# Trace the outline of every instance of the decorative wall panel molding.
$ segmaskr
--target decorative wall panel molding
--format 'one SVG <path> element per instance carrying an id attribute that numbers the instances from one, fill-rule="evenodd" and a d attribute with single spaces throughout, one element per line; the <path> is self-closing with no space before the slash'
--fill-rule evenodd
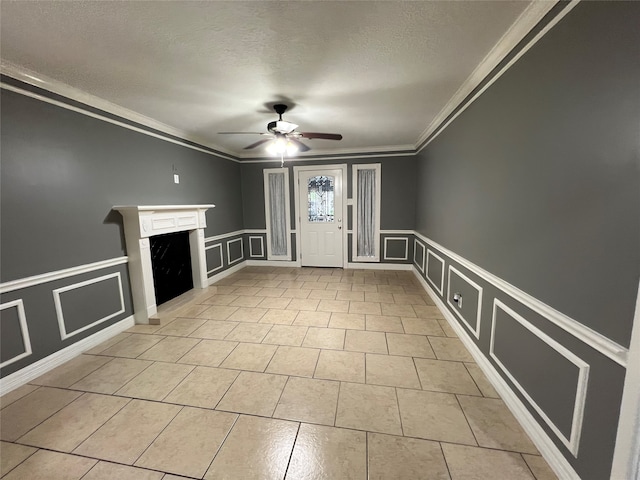
<path id="1" fill-rule="evenodd" d="M 227 248 L 227 256 L 228 264 L 229 266 L 238 262 L 244 259 L 244 255 L 243 244 L 242 238 L 238 238 L 236 239 L 230 240 L 226 242 Z M 239 241 L 240 247 L 240 255 L 236 258 L 232 259 L 231 256 L 231 244 L 235 243 Z"/>
<path id="2" fill-rule="evenodd" d="M 249 257 L 252 258 L 260 258 L 265 257 L 264 250 L 264 237 L 260 236 L 249 236 L 248 238 L 249 252 Z M 252 240 L 259 240 L 260 244 L 260 246 L 259 253 L 254 252 L 253 244 Z"/>
<path id="3" fill-rule="evenodd" d="M 426 270 L 425 272 L 426 278 L 442 296 L 444 287 L 444 281 L 445 263 L 443 259 L 438 255 L 434 253 L 431 249 L 427 248 L 426 253 Z M 440 270 L 440 278 L 433 278 L 429 275 L 431 262 L 433 259 L 441 264 Z"/>
<path id="4" fill-rule="evenodd" d="M 449 270 L 447 286 L 447 303 L 455 314 L 469 330 L 478 340 L 480 337 L 480 329 L 482 309 L 483 288 L 454 267 L 449 264 Z M 451 302 L 451 298 L 452 294 L 451 289 L 451 281 L 452 273 L 464 280 L 467 284 L 474 288 L 478 293 L 478 299 L 476 311 L 476 323 L 475 327 L 470 324 L 459 311 L 458 307 Z"/>
<path id="5" fill-rule="evenodd" d="M 32 354 L 32 348 L 27 324 L 23 301 L 22 299 L 18 299 L 0 305 L 0 311 L 12 308 L 16 308 L 19 322 L 24 351 L 24 352 L 12 358 L 0 363 L 0 369 Z"/>
<path id="6" fill-rule="evenodd" d="M 207 275 L 209 275 L 215 272 L 224 268 L 223 252 L 222 243 L 218 243 L 205 247 L 205 251 L 211 250 L 215 248 L 219 249 L 220 262 L 219 266 L 207 271 Z"/>
<path id="7" fill-rule="evenodd" d="M 383 254 L 383 260 L 399 260 L 404 261 L 408 260 L 408 251 L 409 239 L 406 237 L 384 237 Z M 395 242 L 404 242 L 404 255 L 401 257 L 392 257 L 387 255 L 388 247 L 388 241 Z"/>
<path id="8" fill-rule="evenodd" d="M 426 248 L 422 243 L 414 239 L 414 251 L 413 262 L 424 275 L 425 269 L 425 252 Z M 421 252 L 418 254 L 419 250 Z"/>

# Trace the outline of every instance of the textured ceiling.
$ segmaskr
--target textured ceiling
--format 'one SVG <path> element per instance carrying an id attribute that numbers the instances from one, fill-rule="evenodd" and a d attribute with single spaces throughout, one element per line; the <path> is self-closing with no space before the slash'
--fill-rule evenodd
<path id="1" fill-rule="evenodd" d="M 218 131 L 265 131 L 266 123 L 276 118 L 264 105 L 282 100 L 293 106 L 284 119 L 301 125 L 300 130 L 343 133 L 343 141 L 309 140 L 314 153 L 357 152 L 413 148 L 427 127 L 530 3 L 521 1 L 308 2 L 243 1 L 87 2 L 18 2 L 3 0 L 0 7 L 2 60 L 76 88 L 176 129 L 208 146 L 244 156 L 242 148 L 260 137 L 216 135 Z"/>

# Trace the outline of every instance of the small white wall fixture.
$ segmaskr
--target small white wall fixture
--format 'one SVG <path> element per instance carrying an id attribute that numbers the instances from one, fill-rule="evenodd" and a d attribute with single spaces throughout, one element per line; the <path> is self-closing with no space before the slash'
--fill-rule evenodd
<path id="1" fill-rule="evenodd" d="M 194 288 L 206 288 L 208 284 L 207 279 L 204 230 L 206 226 L 206 211 L 216 205 L 177 205 L 141 206 L 125 205 L 112 207 L 123 215 L 126 247 L 129 260 L 129 271 L 134 307 L 134 316 L 136 324 L 149 324 L 149 318 L 157 313 L 149 238 L 156 235 L 185 231 L 189 231 L 189 238 Z"/>

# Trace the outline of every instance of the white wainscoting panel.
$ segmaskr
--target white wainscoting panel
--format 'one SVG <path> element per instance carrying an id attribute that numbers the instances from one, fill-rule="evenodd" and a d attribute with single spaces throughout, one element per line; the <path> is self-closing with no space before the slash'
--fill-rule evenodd
<path id="1" fill-rule="evenodd" d="M 409 241 L 407 237 L 384 237 L 384 247 L 383 260 L 400 260 L 404 261 L 408 260 L 408 245 Z M 387 246 L 389 240 L 397 242 L 402 240 L 406 246 L 404 248 L 405 252 L 403 257 L 391 257 L 387 256 Z"/>
<path id="2" fill-rule="evenodd" d="M 0 364 L 0 369 L 32 354 L 32 349 L 26 318 L 23 301 L 22 299 L 18 299 L 0 305 L 0 311 L 11 308 L 16 308 L 17 310 L 20 327 L 24 350 L 24 352 Z"/>
<path id="3" fill-rule="evenodd" d="M 432 250 L 427 247 L 426 252 L 426 271 L 424 272 L 427 279 L 441 295 L 443 295 L 444 281 L 445 263 L 443 259 L 439 255 L 435 254 Z M 439 279 L 432 279 L 429 275 L 429 264 L 432 258 L 435 259 L 441 263 L 441 275 Z"/>
<path id="4" fill-rule="evenodd" d="M 264 253 L 264 237 L 262 236 L 250 236 L 248 237 L 249 247 L 249 254 L 250 258 L 261 258 L 265 256 Z M 259 239 L 260 241 L 260 253 L 256 254 L 253 250 L 252 242 L 252 239 Z"/>
<path id="5" fill-rule="evenodd" d="M 474 335 L 478 340 L 480 337 L 480 330 L 482 306 L 483 288 L 463 274 L 453 266 L 449 265 L 449 269 L 447 287 L 447 303 L 462 322 Z M 453 272 L 471 286 L 478 291 L 478 297 L 476 319 L 476 325 L 475 329 L 469 324 L 465 318 L 461 315 L 457 306 L 451 303 L 451 272 Z"/>
<path id="6" fill-rule="evenodd" d="M 414 250 L 413 261 L 417 266 L 420 271 L 424 274 L 425 270 L 425 256 L 426 246 L 420 242 L 414 239 Z M 420 247 L 421 251 L 419 258 L 417 258 L 418 247 Z"/>
<path id="7" fill-rule="evenodd" d="M 238 238 L 233 240 L 229 240 L 226 242 L 227 248 L 227 254 L 228 266 L 229 266 L 240 261 L 244 259 L 243 243 L 242 238 Z M 240 256 L 237 258 L 232 260 L 231 257 L 230 249 L 230 245 L 236 242 L 240 242 Z"/>
<path id="8" fill-rule="evenodd" d="M 220 261 L 220 266 L 207 271 L 207 275 L 208 275 L 224 268 L 223 253 L 222 243 L 217 243 L 212 245 L 205 247 L 205 251 L 210 249 L 217 248 L 219 249 Z"/>

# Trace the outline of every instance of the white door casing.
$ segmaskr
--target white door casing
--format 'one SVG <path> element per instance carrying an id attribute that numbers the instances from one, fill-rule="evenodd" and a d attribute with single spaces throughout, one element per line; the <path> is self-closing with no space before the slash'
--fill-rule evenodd
<path id="1" fill-rule="evenodd" d="M 296 192 L 297 254 L 302 266 L 335 267 L 344 267 L 346 263 L 346 235 L 347 227 L 346 204 L 343 193 L 344 181 L 346 177 L 346 165 L 329 165 L 324 166 L 294 167 Z M 319 208 L 309 208 L 309 186 L 310 180 L 315 191 L 311 196 L 318 200 L 315 205 Z"/>

